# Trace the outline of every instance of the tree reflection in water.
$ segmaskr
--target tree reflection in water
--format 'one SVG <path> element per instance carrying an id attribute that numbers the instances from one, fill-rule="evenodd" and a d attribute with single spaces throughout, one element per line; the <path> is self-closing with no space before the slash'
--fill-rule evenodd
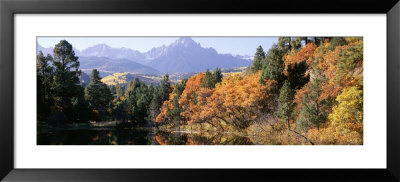
<path id="1" fill-rule="evenodd" d="M 253 143 L 246 137 L 225 133 L 194 133 L 170 132 L 160 131 L 156 132 L 150 129 L 109 129 L 107 130 L 66 130 L 54 131 L 38 132 L 37 144 L 40 145 L 252 145 Z"/>
<path id="2" fill-rule="evenodd" d="M 158 132 L 154 137 L 157 142 L 161 145 L 251 145 L 253 144 L 247 137 L 239 136 L 231 134 L 223 133 L 209 133 L 205 134 L 195 133 L 190 133 L 170 132 Z"/>

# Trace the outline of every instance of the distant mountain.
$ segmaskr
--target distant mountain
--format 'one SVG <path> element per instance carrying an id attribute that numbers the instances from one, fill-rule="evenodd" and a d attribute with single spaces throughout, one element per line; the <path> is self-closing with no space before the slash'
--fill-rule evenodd
<path id="1" fill-rule="evenodd" d="M 157 57 L 145 64 L 158 70 L 169 73 L 178 72 L 198 72 L 205 71 L 206 69 L 225 68 L 229 68 L 247 66 L 251 64 L 249 61 L 235 57 L 230 54 L 219 54 L 215 49 L 211 48 L 204 48 L 190 38 L 179 38 L 179 39 L 167 47 L 159 48 L 157 53 L 158 57 Z"/>
<path id="2" fill-rule="evenodd" d="M 89 47 L 83 50 L 78 54 L 77 53 L 78 56 L 87 57 L 106 57 L 112 59 L 125 59 L 134 60 L 143 59 L 144 55 L 138 51 L 127 48 L 113 48 L 105 44 L 99 44 L 91 47 Z"/>
<path id="3" fill-rule="evenodd" d="M 48 54 L 52 55 L 53 53 L 53 47 L 47 48 L 42 47 L 41 45 L 37 44 L 36 47 L 37 45 L 36 50 L 36 51 L 38 55 L 41 50 L 42 52 L 45 56 Z"/>
<path id="4" fill-rule="evenodd" d="M 112 59 L 105 57 L 87 57 L 79 56 L 80 65 L 80 69 L 90 75 L 90 74 L 93 69 L 97 69 L 101 74 L 100 76 L 106 76 L 114 73 L 121 72 L 129 72 L 139 74 L 157 74 L 160 72 L 159 71 L 153 68 L 137 63 L 127 59 Z"/>
<path id="5" fill-rule="evenodd" d="M 155 70 L 164 73 L 188 73 L 205 71 L 207 69 L 213 70 L 217 67 L 222 68 L 233 68 L 237 67 L 250 66 L 252 58 L 249 56 L 245 56 L 226 54 L 220 54 L 213 48 L 205 48 L 188 37 L 182 37 L 171 44 L 167 46 L 156 47 L 146 52 L 142 53 L 138 51 L 127 48 L 113 48 L 105 44 L 100 44 L 89 47 L 81 51 L 76 50 L 75 52 L 81 62 L 81 69 L 91 69 L 96 68 L 108 73 L 123 72 L 131 72 L 133 69 L 135 73 L 155 73 Z M 38 45 L 38 50 L 48 51 L 39 45 Z M 108 61 L 104 59 L 108 57 Z M 133 63 L 140 63 L 136 65 Z"/>
<path id="6" fill-rule="evenodd" d="M 36 51 L 38 55 L 39 51 L 43 51 L 41 52 L 46 56 L 48 54 L 53 55 L 53 51 L 54 47 L 46 48 L 42 47 L 41 45 L 37 43 L 36 46 L 37 46 Z M 75 53 L 75 55 L 80 55 L 80 51 L 77 49 L 73 48 L 73 49 Z"/>

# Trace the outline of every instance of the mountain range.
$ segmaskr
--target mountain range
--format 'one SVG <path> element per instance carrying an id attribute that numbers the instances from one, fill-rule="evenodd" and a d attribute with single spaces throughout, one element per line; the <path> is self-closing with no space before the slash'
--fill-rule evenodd
<path id="1" fill-rule="evenodd" d="M 251 65 L 251 57 L 238 55 L 234 56 L 230 54 L 220 54 L 213 48 L 205 48 L 190 38 L 186 37 L 182 37 L 169 45 L 165 46 L 155 47 L 144 53 L 128 48 L 113 48 L 105 44 L 100 44 L 81 50 L 74 49 L 75 53 L 79 58 L 80 64 L 80 68 L 85 72 L 89 73 L 93 69 L 98 69 L 103 75 L 107 75 L 119 72 L 131 72 L 139 74 L 177 73 L 183 73 L 200 72 L 208 69 L 212 70 L 218 67 L 221 68 L 230 68 L 247 66 Z M 37 52 L 41 51 L 45 54 L 52 54 L 52 48 L 45 48 L 38 44 L 37 45 Z"/>
<path id="2" fill-rule="evenodd" d="M 103 77 L 114 73 L 123 72 L 128 72 L 142 74 L 157 74 L 161 73 L 157 70 L 151 67 L 140 64 L 124 58 L 118 59 L 111 59 L 107 57 L 97 57 L 93 56 L 89 57 L 79 56 L 80 65 L 80 69 L 84 72 L 89 73 L 94 69 L 96 69 L 100 72 L 100 76 Z"/>

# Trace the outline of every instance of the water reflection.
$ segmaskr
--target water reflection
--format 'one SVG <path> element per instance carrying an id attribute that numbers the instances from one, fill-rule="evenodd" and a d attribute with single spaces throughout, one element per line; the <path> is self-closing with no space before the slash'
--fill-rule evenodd
<path id="1" fill-rule="evenodd" d="M 252 142 L 246 137 L 239 136 L 231 134 L 223 133 L 191 133 L 171 132 L 158 132 L 156 136 L 155 135 L 155 140 L 161 145 L 252 145 Z"/>
<path id="2" fill-rule="evenodd" d="M 196 133 L 155 131 L 154 129 L 109 129 L 105 130 L 71 130 L 49 131 L 38 131 L 37 138 L 37 144 L 40 145 L 252 145 L 253 143 L 246 137 L 225 133 Z"/>

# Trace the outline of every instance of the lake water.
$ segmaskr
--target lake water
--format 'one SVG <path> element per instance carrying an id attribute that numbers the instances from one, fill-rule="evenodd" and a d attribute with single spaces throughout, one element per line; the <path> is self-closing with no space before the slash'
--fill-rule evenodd
<path id="1" fill-rule="evenodd" d="M 117 129 L 109 129 L 87 130 L 83 129 L 77 130 L 68 130 L 46 131 L 38 131 L 37 138 L 37 144 L 40 145 L 252 145 L 253 143 L 246 137 L 236 135 L 227 133 L 201 133 L 177 131 L 172 131 L 168 132 L 162 131 L 157 131 L 151 128 L 143 129 Z"/>

